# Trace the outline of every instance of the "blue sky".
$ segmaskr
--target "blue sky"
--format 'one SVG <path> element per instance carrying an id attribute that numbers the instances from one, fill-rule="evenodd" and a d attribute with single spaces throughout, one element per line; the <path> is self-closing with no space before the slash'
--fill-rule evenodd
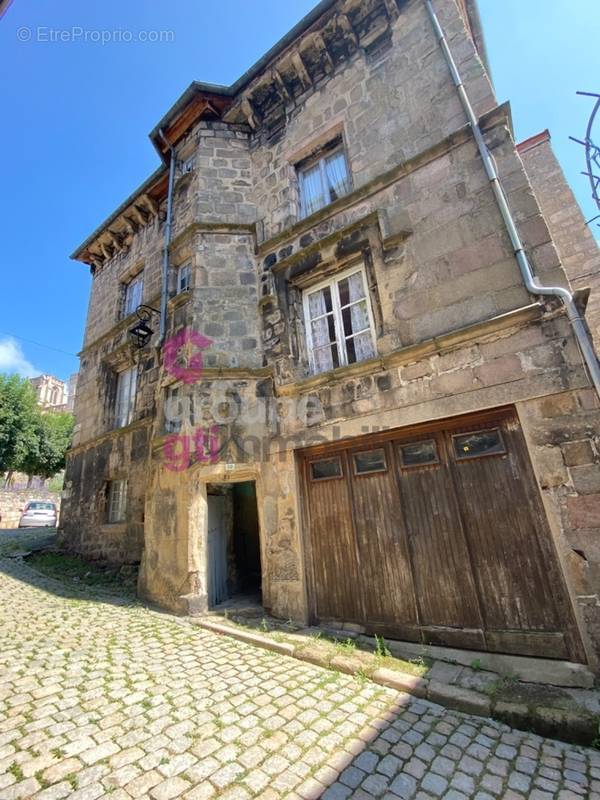
<path id="1" fill-rule="evenodd" d="M 136 0 L 94 3 L 15 0 L 0 22 L 0 51 L 4 55 L 0 87 L 3 192 L 0 199 L 1 269 L 0 294 L 0 370 L 16 370 L 23 374 L 50 373 L 65 378 L 79 366 L 74 355 L 81 347 L 90 281 L 87 266 L 69 260 L 69 254 L 159 163 L 146 135 L 193 78 L 229 85 L 315 5 L 305 0 L 172 0 L 168 4 Z M 600 75 L 597 0 L 478 0 L 499 102 L 510 98 L 517 139 L 522 139 L 550 127 L 555 150 L 588 219 L 595 213 L 587 184 L 579 174 L 583 166 L 583 153 L 567 136 L 583 134 L 591 103 L 574 95 L 577 89 L 600 91 L 592 79 Z M 126 41 L 141 31 L 170 32 L 162 42 Z M 102 31 L 122 31 L 121 40 L 103 45 L 92 40 Z M 51 41 L 65 34 L 52 34 L 49 30 L 72 31 L 76 41 Z M 89 31 L 87 42 L 79 29 Z"/>

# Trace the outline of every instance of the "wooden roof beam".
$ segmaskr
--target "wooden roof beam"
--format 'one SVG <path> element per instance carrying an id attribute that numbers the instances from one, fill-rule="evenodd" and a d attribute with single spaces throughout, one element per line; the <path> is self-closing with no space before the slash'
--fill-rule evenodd
<path id="1" fill-rule="evenodd" d="M 333 72 L 334 68 L 334 63 L 330 53 L 329 52 L 322 34 L 318 31 L 312 34 L 312 42 L 321 52 L 324 56 L 325 64 L 326 64 L 325 71 L 328 73 Z"/>
<path id="2" fill-rule="evenodd" d="M 307 70 L 300 53 L 295 51 L 291 58 L 292 63 L 297 72 L 300 79 L 305 89 L 309 88 L 314 84 Z"/>
<path id="3" fill-rule="evenodd" d="M 341 30 L 351 39 L 355 46 L 359 46 L 358 37 L 355 31 L 349 18 L 346 14 L 339 14 L 337 18 L 338 25 Z"/>
<path id="4" fill-rule="evenodd" d="M 272 77 L 275 84 L 284 102 L 292 99 L 290 94 L 280 73 L 276 67 L 273 67 L 271 71 Z"/>

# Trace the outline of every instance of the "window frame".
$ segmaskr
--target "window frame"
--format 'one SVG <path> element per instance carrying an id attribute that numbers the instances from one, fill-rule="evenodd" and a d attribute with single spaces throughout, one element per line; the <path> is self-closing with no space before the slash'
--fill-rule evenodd
<path id="1" fill-rule="evenodd" d="M 127 495 L 128 483 L 126 479 L 114 479 L 108 481 L 107 502 L 107 512 L 106 516 L 107 524 L 119 524 L 126 521 L 127 503 Z M 118 497 L 115 503 L 115 495 Z"/>
<path id="2" fill-rule="evenodd" d="M 401 470 L 411 470 L 430 467 L 439 466 L 442 462 L 439 443 L 436 436 L 430 436 L 417 439 L 413 439 L 406 441 L 397 441 L 396 446 L 399 465 Z M 435 459 L 430 461 L 410 464 L 405 461 L 404 457 L 403 448 L 408 446 L 422 444 L 432 442 L 434 447 Z"/>
<path id="3" fill-rule="evenodd" d="M 458 464 L 476 459 L 495 457 L 500 457 L 508 455 L 508 449 L 500 426 L 494 426 L 474 430 L 458 432 L 451 434 L 451 449 L 454 462 Z M 492 452 L 468 454 L 464 455 L 459 455 L 456 449 L 456 439 L 467 436 L 471 436 L 479 434 L 490 433 L 497 432 L 500 445 L 503 449 Z"/>
<path id="4" fill-rule="evenodd" d="M 142 304 L 144 283 L 143 270 L 132 277 L 128 282 L 124 284 L 123 316 L 124 318 L 129 316 L 134 313 L 140 304 Z M 135 306 L 130 308 L 130 301 L 133 287 L 140 285 L 139 294 L 139 302 L 136 303 Z"/>
<path id="5" fill-rule="evenodd" d="M 342 312 L 337 284 L 347 278 L 357 273 L 361 274 L 365 291 L 364 299 L 366 302 L 369 327 L 360 333 L 364 333 L 368 330 L 372 338 L 374 353 L 373 358 L 377 358 L 377 342 L 375 322 L 371 305 L 371 300 L 365 265 L 360 263 L 334 274 L 319 282 L 302 288 L 302 300 L 304 316 L 305 332 L 309 363 L 311 374 L 323 374 L 329 370 L 317 372 L 313 355 L 314 347 L 311 322 L 316 321 L 310 317 L 309 296 L 327 287 L 331 288 L 332 310 L 336 337 L 335 342 L 338 349 L 339 365 L 332 367 L 333 370 L 363 362 L 361 361 L 348 362 L 348 357 L 346 340 L 359 334 L 354 334 L 348 337 L 344 336 Z M 353 304 L 361 302 L 362 299 L 343 307 L 346 308 Z"/>
<path id="6" fill-rule="evenodd" d="M 135 410 L 135 405 L 137 385 L 137 364 L 117 372 L 113 413 L 113 429 L 125 427 L 132 422 Z M 125 414 L 121 410 L 124 404 L 120 398 L 122 381 L 124 381 L 126 373 L 130 376 L 127 391 L 127 409 Z"/>
<path id="7" fill-rule="evenodd" d="M 311 482 L 317 482 L 333 480 L 339 480 L 344 479 L 344 461 L 341 454 L 335 454 L 337 455 L 316 457 L 309 460 L 308 465 L 309 478 Z M 314 477 L 313 470 L 313 464 L 321 462 L 333 462 L 335 461 L 339 463 L 340 471 L 338 475 L 325 476 L 321 477 Z"/>
<path id="8" fill-rule="evenodd" d="M 176 296 L 184 292 L 188 292 L 191 290 L 192 268 L 192 263 L 190 259 L 177 267 L 176 282 Z M 182 287 L 181 282 L 182 272 L 187 269 L 187 285 L 184 287 Z"/>
<path id="9" fill-rule="evenodd" d="M 385 473 L 388 471 L 388 459 L 385 444 L 384 442 L 379 446 L 374 446 L 351 452 L 351 457 L 353 469 L 353 475 L 358 478 L 367 477 L 371 475 Z M 381 452 L 383 455 L 383 467 L 375 469 L 363 471 L 358 470 L 357 465 L 356 457 L 365 454 L 371 453 L 374 452 Z"/>
<path id="10" fill-rule="evenodd" d="M 344 141 L 340 139 L 333 147 L 331 143 L 319 149 L 315 155 L 296 165 L 296 172 L 298 184 L 300 219 L 304 219 L 330 205 L 337 200 L 348 195 L 352 190 L 352 184 L 349 160 Z M 326 160 L 340 153 L 343 155 L 348 191 L 334 199 L 331 198 L 331 190 L 325 168 Z M 304 184 L 306 173 L 313 170 L 318 164 L 323 198 L 327 194 L 329 199 L 320 206 L 311 211 L 308 211 L 305 197 Z"/>

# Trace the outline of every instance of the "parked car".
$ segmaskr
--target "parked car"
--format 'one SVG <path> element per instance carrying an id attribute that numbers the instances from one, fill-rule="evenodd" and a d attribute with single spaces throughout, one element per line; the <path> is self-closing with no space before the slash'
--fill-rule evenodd
<path id="1" fill-rule="evenodd" d="M 26 527 L 55 527 L 57 523 L 57 511 L 56 504 L 51 501 L 32 500 L 27 502 L 25 506 L 22 510 L 22 514 L 19 523 L 19 528 Z"/>

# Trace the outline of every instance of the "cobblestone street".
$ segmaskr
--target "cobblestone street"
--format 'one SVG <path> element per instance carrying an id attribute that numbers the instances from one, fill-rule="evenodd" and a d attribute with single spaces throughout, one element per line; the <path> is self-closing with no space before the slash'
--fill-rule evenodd
<path id="1" fill-rule="evenodd" d="M 393 691 L 215 635 L 140 606 L 131 598 L 60 583 L 37 573 L 19 559 L 0 559 L 0 800 L 20 798 L 91 800 L 108 796 L 113 800 L 149 797 L 155 800 L 221 798 L 397 798 L 530 798 L 534 800 L 600 798 L 600 753 L 531 735 L 485 719 L 463 715 Z"/>

